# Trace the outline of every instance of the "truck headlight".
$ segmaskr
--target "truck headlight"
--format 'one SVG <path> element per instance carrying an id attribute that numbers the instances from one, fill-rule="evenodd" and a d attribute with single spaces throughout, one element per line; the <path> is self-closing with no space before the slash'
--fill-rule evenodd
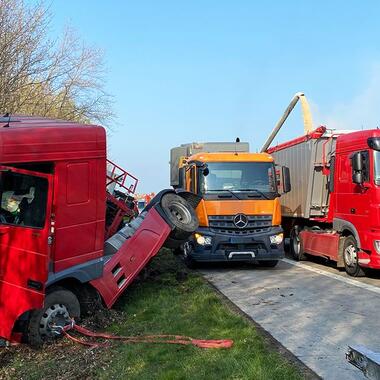
<path id="1" fill-rule="evenodd" d="M 380 240 L 374 240 L 374 247 L 377 253 L 380 254 Z"/>
<path id="2" fill-rule="evenodd" d="M 196 233 L 195 236 L 196 242 L 200 245 L 212 245 L 212 237 L 210 236 L 204 236 L 200 234 Z"/>
<path id="3" fill-rule="evenodd" d="M 274 235 L 270 236 L 270 243 L 273 244 L 279 245 L 280 244 L 283 242 L 283 233 L 281 233 Z"/>

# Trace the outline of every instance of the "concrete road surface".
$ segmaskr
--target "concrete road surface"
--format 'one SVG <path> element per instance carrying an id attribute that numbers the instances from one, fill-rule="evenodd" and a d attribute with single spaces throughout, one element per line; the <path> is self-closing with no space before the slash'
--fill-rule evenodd
<path id="1" fill-rule="evenodd" d="M 285 258 L 275 269 L 266 269 L 246 265 L 238 266 L 209 267 L 200 269 L 205 277 L 243 311 L 259 324 L 284 346 L 321 377 L 325 379 L 365 379 L 364 374 L 346 361 L 345 354 L 349 345 L 354 344 L 363 345 L 374 351 L 380 351 L 380 278 L 372 278 L 354 279 L 337 270 L 317 261 L 299 263 Z"/>

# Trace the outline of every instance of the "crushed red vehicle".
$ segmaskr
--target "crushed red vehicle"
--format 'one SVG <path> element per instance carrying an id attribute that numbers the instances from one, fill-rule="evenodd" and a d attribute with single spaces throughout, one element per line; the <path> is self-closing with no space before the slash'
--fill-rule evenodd
<path id="1" fill-rule="evenodd" d="M 344 267 L 347 273 L 352 276 L 362 275 L 366 268 L 380 269 L 380 215 L 379 211 L 380 197 L 380 133 L 379 129 L 358 131 L 335 131 L 321 127 L 303 136 L 266 150 L 275 158 L 276 162 L 289 167 L 292 185 L 292 190 L 281 198 L 282 206 L 283 226 L 290 239 L 290 248 L 294 258 L 299 260 L 305 258 L 305 253 L 324 257 L 336 261 L 338 267 Z"/>
<path id="2" fill-rule="evenodd" d="M 163 245 L 172 247 L 185 239 L 197 229 L 198 223 L 193 207 L 197 206 L 198 198 L 191 193 L 162 190 L 138 216 L 133 194 L 138 182 L 136 178 L 106 158 L 106 135 L 103 127 L 42 118 L 8 115 L 0 118 L 0 197 L 0 337 L 4 340 L 28 341 L 33 344 L 38 344 L 57 335 L 56 326 L 63 326 L 75 318 L 94 310 L 100 298 L 106 307 L 111 307 L 119 296 Z"/>

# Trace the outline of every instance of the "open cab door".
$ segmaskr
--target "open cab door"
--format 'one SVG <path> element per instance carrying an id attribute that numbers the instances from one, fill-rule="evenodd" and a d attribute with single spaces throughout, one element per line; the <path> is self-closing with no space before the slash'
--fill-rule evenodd
<path id="1" fill-rule="evenodd" d="M 0 166 L 0 337 L 9 340 L 11 336 L 14 324 L 19 317 L 28 310 L 41 308 L 44 302 L 45 286 L 48 276 L 48 269 L 51 245 L 53 241 L 51 217 L 52 193 L 52 175 L 39 172 L 4 166 Z"/>

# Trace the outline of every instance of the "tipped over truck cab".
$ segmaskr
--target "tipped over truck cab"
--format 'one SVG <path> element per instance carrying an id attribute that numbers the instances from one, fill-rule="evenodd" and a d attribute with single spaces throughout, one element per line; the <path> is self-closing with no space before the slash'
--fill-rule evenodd
<path id="1" fill-rule="evenodd" d="M 180 157 L 178 163 L 178 186 L 200 196 L 201 200 L 196 209 L 197 216 L 199 220 L 199 228 L 183 246 L 183 252 L 186 262 L 190 265 L 200 262 L 246 261 L 258 263 L 266 266 L 275 266 L 280 258 L 284 258 L 283 231 L 281 225 L 281 213 L 278 174 L 283 172 L 275 167 L 274 160 L 268 153 L 248 153 L 248 143 L 220 143 L 215 148 L 225 151 L 212 151 L 214 147 L 209 143 L 204 143 L 202 151 L 186 156 Z M 176 159 L 176 152 L 172 152 L 172 158 Z M 191 150 L 187 144 L 186 149 L 192 154 Z M 236 144 L 247 144 L 242 147 Z M 287 179 L 285 184 L 290 186 Z"/>
<path id="2" fill-rule="evenodd" d="M 177 245 L 197 230 L 198 224 L 194 209 L 197 204 L 197 197 L 185 192 L 176 193 L 173 189 L 165 189 L 155 196 L 138 216 L 134 196 L 138 179 L 108 159 L 106 155 L 106 132 L 103 127 L 29 116 L 7 115 L 0 118 L 0 346 L 4 346 L 8 341 L 27 342 L 37 346 L 62 334 L 63 327 L 72 325 L 73 321 L 95 312 L 103 305 L 110 308 L 164 244 L 175 238 Z"/>

